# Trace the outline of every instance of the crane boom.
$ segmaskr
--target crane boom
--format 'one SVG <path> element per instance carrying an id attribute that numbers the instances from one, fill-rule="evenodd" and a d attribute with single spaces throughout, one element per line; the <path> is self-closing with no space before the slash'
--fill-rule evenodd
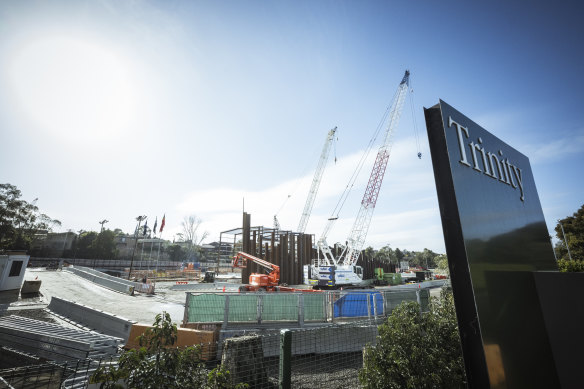
<path id="1" fill-rule="evenodd" d="M 347 241 L 347 246 L 344 253 L 344 257 L 338 261 L 340 264 L 352 266 L 357 262 L 362 248 L 365 242 L 372 216 L 377 200 L 386 169 L 391 149 L 393 132 L 399 121 L 403 107 L 404 101 L 409 88 L 409 79 L 410 73 L 407 69 L 393 99 L 389 114 L 387 127 L 384 140 L 380 147 L 365 191 L 359 212 L 356 218 L 349 237 Z"/>
<path id="2" fill-rule="evenodd" d="M 309 219 L 320 184 L 333 139 L 337 129 L 337 127 L 335 127 L 328 132 L 322 152 L 318 163 L 304 208 L 298 227 L 297 232 L 304 233 Z"/>

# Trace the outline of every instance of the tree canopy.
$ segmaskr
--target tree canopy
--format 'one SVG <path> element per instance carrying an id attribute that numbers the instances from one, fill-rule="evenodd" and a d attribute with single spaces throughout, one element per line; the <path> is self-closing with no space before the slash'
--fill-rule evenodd
<path id="1" fill-rule="evenodd" d="M 560 220 L 555 227 L 556 237 L 560 240 L 556 245 L 556 255 L 558 260 L 562 259 L 566 260 L 570 259 L 584 261 L 584 204 L 573 215 Z"/>
<path id="2" fill-rule="evenodd" d="M 29 250 L 37 234 L 41 232 L 50 232 L 55 227 L 61 225 L 60 221 L 51 218 L 45 214 L 41 213 L 36 205 L 37 199 L 29 203 L 21 198 L 22 192 L 15 186 L 7 183 L 5 184 L 0 184 L 0 250 Z"/>

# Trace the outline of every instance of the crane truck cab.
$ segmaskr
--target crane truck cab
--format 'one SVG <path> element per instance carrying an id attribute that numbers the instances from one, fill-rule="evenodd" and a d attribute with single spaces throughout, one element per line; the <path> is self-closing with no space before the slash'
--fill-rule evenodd
<path id="1" fill-rule="evenodd" d="M 328 266 L 304 265 L 304 284 L 310 285 L 315 289 L 332 289 L 358 287 L 360 286 L 363 280 L 363 269 L 361 266 L 349 265 L 332 265 Z"/>

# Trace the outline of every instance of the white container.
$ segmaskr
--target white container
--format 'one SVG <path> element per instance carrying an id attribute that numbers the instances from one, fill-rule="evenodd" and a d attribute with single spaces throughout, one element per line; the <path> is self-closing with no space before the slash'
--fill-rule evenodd
<path id="1" fill-rule="evenodd" d="M 17 254 L 15 255 L 0 255 L 0 291 L 17 290 L 21 288 L 30 256 Z"/>

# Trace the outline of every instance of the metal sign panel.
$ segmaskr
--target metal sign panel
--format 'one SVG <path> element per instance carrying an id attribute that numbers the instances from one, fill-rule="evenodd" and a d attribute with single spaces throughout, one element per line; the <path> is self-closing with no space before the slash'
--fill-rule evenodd
<path id="1" fill-rule="evenodd" d="M 439 104 L 425 110 L 425 114 L 441 216 L 469 387 L 507 387 L 551 388 L 559 385 L 554 363 L 533 277 L 534 271 L 557 269 L 549 236 L 528 158 L 481 127 L 440 99 Z"/>

